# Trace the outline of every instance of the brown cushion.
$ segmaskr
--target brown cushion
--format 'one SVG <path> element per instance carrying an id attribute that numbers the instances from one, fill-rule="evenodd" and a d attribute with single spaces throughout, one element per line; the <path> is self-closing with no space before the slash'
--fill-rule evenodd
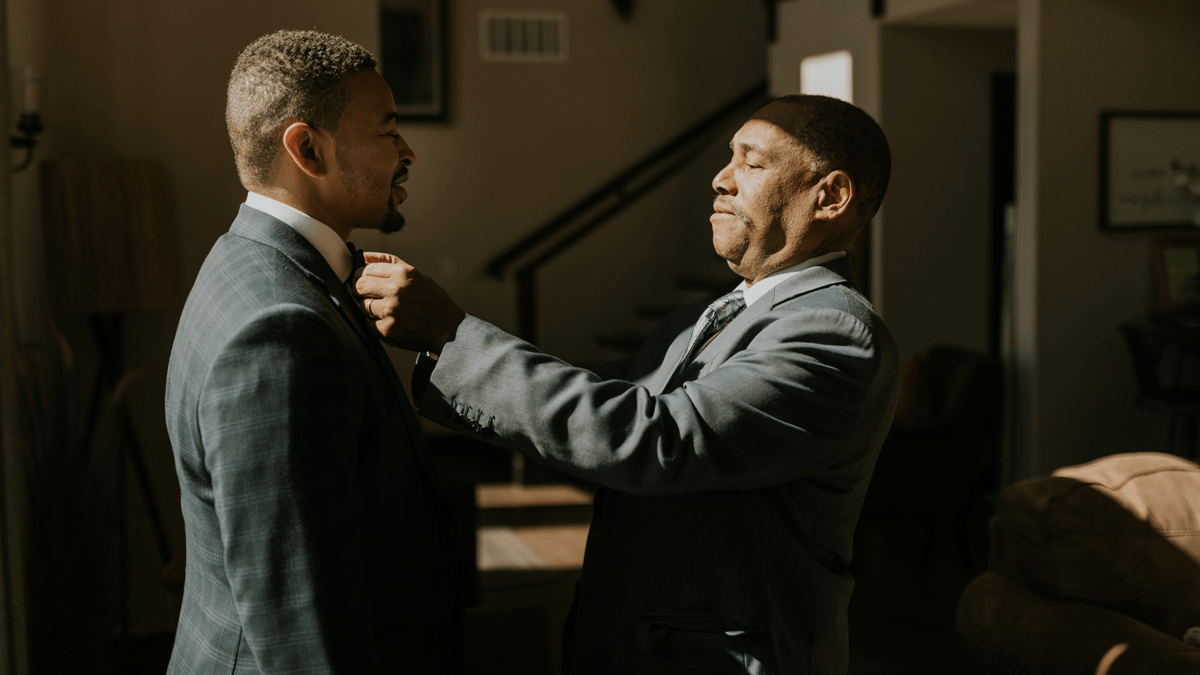
<path id="1" fill-rule="evenodd" d="M 1190 675 L 1200 672 L 1200 650 L 1122 614 L 1094 606 L 1043 597 L 1000 575 L 987 573 L 975 579 L 964 591 L 958 604 L 957 627 L 968 647 L 1001 672 L 1015 674 L 1094 675 Z M 1108 663 L 1107 671 L 1100 667 Z"/>
<path id="2" fill-rule="evenodd" d="M 992 521 L 990 569 L 1044 595 L 1103 606 L 1130 615 L 1178 639 L 1189 626 L 1200 625 L 1200 467 L 1178 457 L 1157 453 L 1138 453 L 1111 456 L 1082 465 L 1060 469 L 1051 477 L 1021 482 L 1005 492 L 998 517 Z"/>

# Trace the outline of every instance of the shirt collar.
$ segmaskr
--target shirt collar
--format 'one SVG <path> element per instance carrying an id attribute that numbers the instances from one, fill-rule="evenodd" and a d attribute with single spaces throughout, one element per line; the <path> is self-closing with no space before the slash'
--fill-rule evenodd
<path id="1" fill-rule="evenodd" d="M 734 289 L 743 291 L 743 298 L 747 307 L 764 296 L 774 287 L 803 270 L 836 259 L 846 256 L 846 251 L 834 251 L 802 262 L 777 271 L 762 279 L 752 286 L 748 287 L 744 281 Z"/>
<path id="2" fill-rule="evenodd" d="M 325 224 L 284 203 L 251 191 L 247 195 L 246 205 L 284 222 L 304 237 L 325 259 L 339 279 L 345 283 L 353 271 L 353 260 L 345 243 L 339 235 Z"/>

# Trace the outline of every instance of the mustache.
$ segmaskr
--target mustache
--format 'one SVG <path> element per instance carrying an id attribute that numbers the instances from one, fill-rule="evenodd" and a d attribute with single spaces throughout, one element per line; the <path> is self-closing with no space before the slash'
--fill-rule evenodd
<path id="1" fill-rule="evenodd" d="M 748 225 L 752 224 L 752 218 L 730 201 L 721 199 L 726 196 L 716 193 L 712 197 L 712 201 L 714 205 L 720 204 L 721 207 L 731 212 L 738 218 Z"/>

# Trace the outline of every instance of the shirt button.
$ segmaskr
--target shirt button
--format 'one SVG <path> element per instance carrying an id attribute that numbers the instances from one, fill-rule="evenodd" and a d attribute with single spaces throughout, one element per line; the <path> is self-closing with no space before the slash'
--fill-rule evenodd
<path id="1" fill-rule="evenodd" d="M 457 544 L 457 532 L 456 528 L 447 528 L 442 533 L 442 539 L 444 544 L 449 547 Z"/>

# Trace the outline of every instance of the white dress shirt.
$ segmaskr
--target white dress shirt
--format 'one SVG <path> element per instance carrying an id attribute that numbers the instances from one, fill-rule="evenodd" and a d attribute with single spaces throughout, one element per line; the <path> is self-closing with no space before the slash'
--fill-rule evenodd
<path id="1" fill-rule="evenodd" d="M 297 231 L 323 256 L 341 282 L 345 283 L 353 271 L 353 259 L 345 243 L 337 233 L 323 223 L 284 203 L 250 191 L 246 200 L 246 205 L 282 221 Z"/>
<path id="2" fill-rule="evenodd" d="M 822 264 L 829 261 L 846 256 L 846 251 L 834 251 L 777 271 L 759 281 L 749 288 L 744 281 L 734 289 L 743 291 L 743 299 L 748 307 L 768 293 L 772 288 L 799 272 L 810 267 Z"/>

